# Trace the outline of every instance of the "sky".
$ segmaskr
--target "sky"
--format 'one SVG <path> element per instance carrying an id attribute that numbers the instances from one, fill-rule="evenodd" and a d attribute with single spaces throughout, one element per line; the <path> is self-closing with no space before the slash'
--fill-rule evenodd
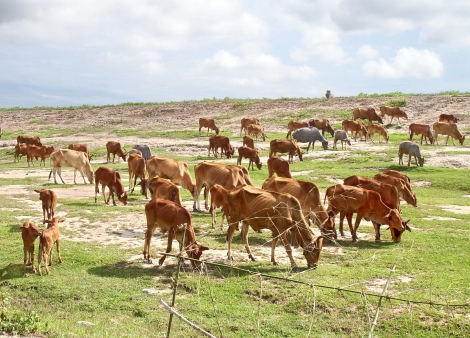
<path id="1" fill-rule="evenodd" d="M 130 102 L 157 102 L 233 98 L 245 99 L 278 98 L 322 98 L 328 88 L 336 96 L 398 92 L 431 94 L 447 91 L 469 91 L 470 67 L 470 0 L 354 0 L 271 0 L 191 0 L 169 1 L 139 0 L 0 0 L 0 108 L 45 106 L 54 107 L 118 104 Z"/>

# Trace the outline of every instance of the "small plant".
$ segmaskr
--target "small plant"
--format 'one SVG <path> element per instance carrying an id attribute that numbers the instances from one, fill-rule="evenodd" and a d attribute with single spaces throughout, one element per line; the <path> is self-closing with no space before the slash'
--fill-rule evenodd
<path id="1" fill-rule="evenodd" d="M 407 98 L 402 98 L 398 99 L 393 99 L 383 104 L 386 106 L 395 107 L 406 107 L 408 103 L 406 99 Z"/>

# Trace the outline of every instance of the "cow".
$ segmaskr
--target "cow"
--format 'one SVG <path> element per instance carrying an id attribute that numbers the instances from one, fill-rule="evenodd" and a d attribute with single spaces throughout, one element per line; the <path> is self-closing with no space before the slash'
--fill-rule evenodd
<path id="1" fill-rule="evenodd" d="M 354 133 L 354 141 L 356 141 L 357 137 L 358 132 L 360 136 L 361 141 L 363 136 L 366 140 L 368 132 L 366 127 L 362 122 L 350 120 L 343 120 L 342 123 L 343 130 L 347 133 L 349 131 L 351 131 L 351 135 L 352 137 Z"/>
<path id="2" fill-rule="evenodd" d="M 327 237 L 336 237 L 334 225 L 329 217 L 321 200 L 319 188 L 314 182 L 302 181 L 290 178 L 276 177 L 270 177 L 262 184 L 262 189 L 270 191 L 274 191 L 280 193 L 287 193 L 297 198 L 301 206 L 304 217 L 317 226 L 323 235 Z"/>
<path id="3" fill-rule="evenodd" d="M 242 136 L 242 131 L 243 133 L 244 129 L 246 134 L 246 128 L 250 125 L 254 124 L 255 125 L 259 125 L 260 123 L 259 119 L 257 118 L 242 118 L 241 121 L 240 136 Z"/>
<path id="4" fill-rule="evenodd" d="M 435 143 L 438 144 L 438 135 L 446 135 L 446 144 L 447 146 L 449 135 L 452 139 L 452 142 L 455 147 L 454 139 L 457 139 L 459 141 L 460 145 L 463 145 L 465 139 L 465 135 L 461 135 L 457 127 L 457 124 L 452 123 L 440 122 L 435 122 L 433 125 L 433 131 L 434 135 Z"/>
<path id="5" fill-rule="evenodd" d="M 15 149 L 14 162 L 19 162 L 20 158 L 24 155 L 27 155 L 28 144 L 24 143 L 19 143 L 15 145 Z"/>
<path id="6" fill-rule="evenodd" d="M 112 199 L 114 207 L 117 205 L 115 201 L 114 194 L 117 196 L 119 201 L 125 205 L 127 204 L 127 200 L 128 196 L 124 189 L 119 172 L 113 170 L 108 168 L 103 167 L 99 167 L 95 172 L 95 203 L 97 203 L 97 195 L 99 192 L 99 184 L 103 185 L 102 186 L 102 193 L 105 203 L 105 204 L 109 204 L 110 197 Z M 109 191 L 108 199 L 106 199 L 105 191 L 105 187 L 108 187 Z"/>
<path id="7" fill-rule="evenodd" d="M 79 171 L 83 179 L 85 184 L 85 173 L 91 185 L 93 184 L 94 178 L 93 170 L 85 153 L 78 151 L 71 150 L 67 149 L 58 149 L 51 154 L 50 157 L 53 167 L 49 175 L 50 180 L 52 172 L 54 176 L 54 183 L 57 184 L 56 177 L 56 172 L 57 172 L 64 185 L 65 183 L 61 175 L 61 170 L 62 166 L 73 167 L 74 169 L 74 184 L 76 184 L 76 172 Z"/>
<path id="8" fill-rule="evenodd" d="M 257 141 L 260 136 L 265 142 L 266 136 L 264 129 L 261 125 L 254 124 L 250 124 L 252 125 L 248 125 L 246 129 L 246 133 L 251 136 L 255 136 Z"/>
<path id="9" fill-rule="evenodd" d="M 430 126 L 428 125 L 412 123 L 409 126 L 409 132 L 410 136 L 409 140 L 411 141 L 413 137 L 414 134 L 419 135 L 421 135 L 421 139 L 420 144 L 422 144 L 423 138 L 423 136 L 427 145 L 428 143 L 428 138 L 431 145 L 432 143 L 433 145 L 434 140 L 432 131 Z"/>
<path id="10" fill-rule="evenodd" d="M 299 157 L 299 160 L 302 161 L 302 155 L 300 149 L 296 140 L 295 139 L 289 140 L 285 140 L 275 139 L 270 142 L 270 148 L 269 157 L 276 155 L 278 152 L 281 153 L 288 153 L 289 155 L 288 157 L 289 163 L 293 163 L 293 158 L 296 153 Z"/>
<path id="11" fill-rule="evenodd" d="M 51 219 L 54 217 L 55 211 L 57 204 L 57 197 L 54 191 L 53 191 L 49 189 L 42 189 L 40 190 L 33 190 L 38 193 L 39 193 L 39 198 L 42 202 L 43 218 L 43 224 L 44 224 L 46 220 L 46 216 L 47 214 L 47 219 Z"/>
<path id="12" fill-rule="evenodd" d="M 272 156 L 268 158 L 267 162 L 269 177 L 271 177 L 275 174 L 279 177 L 292 178 L 292 176 L 289 165 L 289 162 L 285 160 L 278 156 Z"/>
<path id="13" fill-rule="evenodd" d="M 34 251 L 35 241 L 41 234 L 37 225 L 29 221 L 25 221 L 20 228 L 22 232 L 22 236 L 24 256 L 23 275 L 26 271 L 26 265 L 32 264 L 32 271 L 35 272 L 36 270 L 34 264 Z"/>
<path id="14" fill-rule="evenodd" d="M 260 161 L 259 155 L 257 150 L 244 146 L 238 148 L 238 153 L 239 155 L 237 161 L 237 165 L 241 165 L 242 158 L 247 158 L 249 159 L 248 168 L 249 169 L 251 164 L 252 171 L 254 168 L 253 164 L 256 164 L 257 167 L 260 171 L 262 167 L 262 163 Z"/>
<path id="15" fill-rule="evenodd" d="M 220 135 L 214 135 L 209 137 L 209 145 L 208 152 L 209 150 L 208 156 L 210 156 L 211 149 L 215 157 L 217 158 L 218 152 L 218 148 L 221 148 L 221 157 L 223 153 L 224 154 L 225 154 L 227 158 L 231 158 L 234 154 L 234 150 L 232 146 L 228 137 Z"/>
<path id="16" fill-rule="evenodd" d="M 197 243 L 190 213 L 187 209 L 171 201 L 157 198 L 150 201 L 145 205 L 145 212 L 147 224 L 147 229 L 145 235 L 145 239 L 143 255 L 149 264 L 152 264 L 150 249 L 151 238 L 157 227 L 163 233 L 168 233 L 168 237 L 166 253 L 170 253 L 172 249 L 172 243 L 174 238 L 179 242 L 180 246 L 186 253 L 189 258 L 199 260 L 202 254 L 202 252 L 209 249 Z M 200 264 L 192 260 L 191 261 L 193 268 L 197 268 Z M 159 259 L 159 265 L 162 265 L 166 257 L 165 255 Z"/>
<path id="17" fill-rule="evenodd" d="M 42 146 L 42 144 L 40 138 L 41 137 L 35 136 L 37 137 L 32 137 L 19 135 L 18 137 L 17 135 L 17 144 L 23 143 L 32 145 L 41 146 Z"/>
<path id="18" fill-rule="evenodd" d="M 355 122 L 358 118 L 369 121 L 369 124 L 372 124 L 372 121 L 376 121 L 381 124 L 383 124 L 383 121 L 381 117 L 377 114 L 375 109 L 370 107 L 371 108 L 355 108 L 353 111 L 353 119 Z"/>
<path id="19" fill-rule="evenodd" d="M 250 226 L 255 231 L 259 231 L 262 229 L 268 229 L 272 232 L 271 261 L 274 265 L 278 265 L 275 258 L 275 248 L 280 238 L 291 263 L 292 268 L 295 272 L 299 270 L 293 258 L 291 246 L 301 246 L 309 268 L 316 268 L 323 244 L 323 236 L 316 237 L 306 221 L 303 215 L 299 201 L 294 197 L 288 194 L 283 194 L 256 188 L 251 186 L 241 186 L 229 192 L 227 196 L 229 209 L 229 227 L 227 233 L 228 250 L 227 255 L 230 260 L 234 260 L 231 253 L 231 244 L 234 232 L 238 227 L 240 221 L 242 225 L 240 236 L 250 259 L 256 261 L 249 247 L 247 234 Z"/>
<path id="20" fill-rule="evenodd" d="M 342 149 L 343 150 L 345 146 L 344 143 L 345 143 L 350 146 L 351 146 L 351 143 L 346 132 L 343 130 L 335 130 L 334 135 L 333 149 L 337 149 L 337 147 L 336 145 L 338 141 L 341 141 Z"/>
<path id="21" fill-rule="evenodd" d="M 328 149 L 328 143 L 327 139 L 323 136 L 322 135 L 318 129 L 314 127 L 306 127 L 304 128 L 299 128 L 292 132 L 292 138 L 296 140 L 298 141 L 296 142 L 308 142 L 307 150 L 307 154 L 308 152 L 310 145 L 312 145 L 312 152 L 314 149 L 314 145 L 316 141 L 319 141 L 322 145 L 323 149 L 326 150 Z"/>
<path id="22" fill-rule="evenodd" d="M 439 117 L 439 122 L 456 123 L 458 122 L 458 119 L 452 114 L 440 114 Z"/>
<path id="23" fill-rule="evenodd" d="M 249 135 L 245 135 L 243 138 L 243 144 L 241 145 L 249 147 L 250 148 L 255 149 L 254 142 L 254 141 Z"/>
<path id="24" fill-rule="evenodd" d="M 133 149 L 137 150 L 141 152 L 141 156 L 146 160 L 148 160 L 152 155 L 150 149 L 148 145 L 143 145 L 137 144 L 131 149 Z"/>
<path id="25" fill-rule="evenodd" d="M 398 154 L 399 158 L 399 164 L 403 165 L 403 154 L 408 154 L 409 156 L 408 166 L 410 166 L 411 159 L 412 155 L 415 159 L 416 165 L 423 166 L 424 164 L 424 157 L 422 156 L 418 145 L 410 141 L 404 141 L 400 143 L 399 148 Z M 419 160 L 419 164 L 418 165 L 418 160 Z"/>
<path id="26" fill-rule="evenodd" d="M 372 138 L 374 134 L 379 134 L 379 144 L 380 142 L 380 136 L 382 136 L 387 144 L 389 140 L 389 137 L 386 129 L 384 126 L 375 124 L 370 124 L 367 126 L 369 139 L 374 143 L 373 138 Z"/>
<path id="27" fill-rule="evenodd" d="M 334 134 L 334 131 L 330 124 L 329 120 L 325 119 L 312 119 L 310 120 L 309 120 L 308 124 L 310 127 L 314 127 L 322 131 L 322 132 L 323 137 L 325 132 L 326 132 L 330 133 L 333 138 Z"/>
<path id="28" fill-rule="evenodd" d="M 119 162 L 119 158 L 123 158 L 123 161 L 127 161 L 127 154 L 119 142 L 113 141 L 108 141 L 106 145 L 107 151 L 107 162 L 109 163 L 111 155 L 112 153 L 113 155 L 113 161 L 112 161 L 114 164 L 115 156 L 118 155 L 118 164 Z"/>
<path id="29" fill-rule="evenodd" d="M 60 233 L 59 229 L 58 224 L 65 221 L 65 219 L 60 219 L 54 218 L 50 220 L 45 220 L 48 225 L 47 229 L 43 230 L 39 237 L 38 268 L 38 274 L 42 276 L 41 267 L 41 260 L 44 260 L 45 269 L 47 274 L 51 273 L 50 272 L 48 266 L 49 265 L 52 265 L 53 245 L 56 244 L 56 249 L 59 263 L 62 263 L 62 260 L 60 252 Z M 48 263 L 48 257 L 49 259 L 49 264 Z"/>
<path id="30" fill-rule="evenodd" d="M 382 173 L 381 174 L 377 174 L 372 178 L 379 181 L 390 184 L 396 187 L 398 191 L 400 197 L 404 199 L 407 203 L 416 207 L 417 205 L 417 201 L 416 194 L 412 190 L 408 188 L 408 183 L 403 180 L 403 179 Z"/>
<path id="31" fill-rule="evenodd" d="M 399 118 L 403 118 L 407 120 L 408 118 L 407 114 L 398 107 L 381 106 L 380 109 L 381 113 L 381 117 L 384 118 L 386 114 L 387 115 L 391 116 L 390 123 L 391 125 L 393 118 L 396 118 L 399 123 Z"/>
<path id="32" fill-rule="evenodd" d="M 196 200 L 198 200 L 198 195 L 200 191 L 197 190 L 193 180 L 189 172 L 188 166 L 185 162 L 169 158 L 156 156 L 154 154 L 147 162 L 147 168 L 149 180 L 158 175 L 159 177 L 164 178 L 171 180 L 174 184 L 179 185 L 185 189 L 189 190 L 189 191 L 194 199 L 193 209 L 196 210 Z"/>
<path id="33" fill-rule="evenodd" d="M 68 149 L 85 152 L 87 156 L 90 161 L 91 161 L 91 157 L 89 147 L 87 144 L 69 144 L 68 147 Z"/>
<path id="34" fill-rule="evenodd" d="M 34 159 L 41 158 L 40 163 L 44 163 L 44 167 L 45 165 L 45 159 L 50 157 L 51 153 L 55 151 L 55 147 L 51 146 L 43 146 L 27 145 L 27 154 L 28 168 L 31 162 L 32 163 L 34 167 Z"/>
<path id="35" fill-rule="evenodd" d="M 407 223 L 402 220 L 399 210 L 387 207 L 382 201 L 379 193 L 367 189 L 339 184 L 327 188 L 325 195 L 325 200 L 328 200 L 328 211 L 333 219 L 337 213 L 343 212 L 346 216 L 352 237 L 353 242 L 357 242 L 357 229 L 362 218 L 372 221 L 375 232 L 375 241 L 380 243 L 380 224 L 387 224 L 390 228 L 393 242 L 400 242 L 403 231 L 407 228 Z M 352 214 L 357 213 L 354 226 L 354 229 L 352 225 Z"/>
<path id="36" fill-rule="evenodd" d="M 148 183 L 148 187 L 150 191 L 152 200 L 157 198 L 169 200 L 174 202 L 182 206 L 182 203 L 179 189 L 174 183 L 167 179 L 159 177 L 156 177 L 151 179 Z"/>
<path id="37" fill-rule="evenodd" d="M 411 185 L 411 181 L 409 177 L 407 175 L 395 170 L 389 170 L 391 169 L 384 171 L 383 174 L 391 176 L 402 179 L 409 190 L 412 191 Z"/>
<path id="38" fill-rule="evenodd" d="M 246 184 L 249 185 L 253 185 L 247 169 L 245 167 L 236 165 L 231 165 L 215 162 L 201 162 L 194 166 L 194 170 L 196 179 L 196 195 L 197 199 L 194 210 L 200 210 L 200 205 L 199 196 L 204 186 L 209 192 L 213 185 L 218 184 L 224 188 L 230 190 L 240 185 Z M 205 198 L 205 208 L 208 209 L 208 196 L 206 193 Z"/>
<path id="39" fill-rule="evenodd" d="M 307 127 L 309 126 L 308 122 L 293 121 L 289 121 L 288 124 L 288 132 L 286 136 L 286 139 L 288 139 L 290 135 L 291 135 L 293 131 L 300 128 Z"/>
<path id="40" fill-rule="evenodd" d="M 147 174 L 146 161 L 143 157 L 136 154 L 129 154 L 128 161 L 129 183 L 129 192 L 132 193 L 135 189 L 137 178 L 141 179 L 140 180 L 141 190 L 141 194 L 148 198 L 147 191 Z"/>
<path id="41" fill-rule="evenodd" d="M 222 214 L 221 229 L 223 228 L 224 218 L 228 220 L 228 201 L 227 196 L 229 191 L 217 183 L 211 187 L 209 191 L 211 198 L 210 207 L 210 211 L 212 222 L 212 227 L 215 228 L 216 220 L 216 208 L 222 208 Z"/>
<path id="42" fill-rule="evenodd" d="M 200 118 L 199 121 L 199 133 L 201 136 L 201 129 L 204 128 L 202 127 L 207 128 L 207 135 L 209 134 L 209 130 L 214 130 L 216 134 L 217 135 L 218 135 L 220 130 L 215 124 L 215 123 L 214 119 L 208 118 Z"/>

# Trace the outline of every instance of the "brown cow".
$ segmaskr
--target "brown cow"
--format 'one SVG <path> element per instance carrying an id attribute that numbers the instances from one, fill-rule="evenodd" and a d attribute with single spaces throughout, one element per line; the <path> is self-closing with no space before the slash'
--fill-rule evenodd
<path id="1" fill-rule="evenodd" d="M 399 242 L 402 234 L 405 229 L 407 222 L 403 222 L 400 213 L 397 209 L 392 209 L 386 206 L 382 201 L 379 193 L 374 191 L 346 185 L 338 184 L 328 188 L 325 195 L 325 200 L 328 199 L 328 209 L 333 219 L 337 213 L 343 212 L 346 216 L 352 237 L 353 242 L 357 241 L 357 229 L 362 218 L 372 221 L 375 231 L 375 240 L 380 242 L 380 224 L 387 224 L 390 228 L 393 242 Z M 352 214 L 357 213 L 354 228 L 352 225 Z"/>
<path id="2" fill-rule="evenodd" d="M 253 185 L 247 169 L 245 167 L 236 165 L 231 165 L 215 162 L 202 162 L 195 165 L 194 169 L 196 180 L 196 193 L 197 201 L 194 210 L 200 210 L 200 205 L 199 196 L 204 186 L 209 192 L 213 185 L 218 184 L 228 190 L 230 190 L 240 185 L 246 184 L 249 185 Z M 205 193 L 205 208 L 208 209 L 208 195 Z"/>
<path id="3" fill-rule="evenodd" d="M 129 182 L 129 192 L 132 193 L 135 189 L 137 178 L 140 178 L 141 194 L 148 198 L 147 191 L 147 175 L 146 162 L 143 157 L 136 154 L 129 154 L 128 162 Z"/>
<path id="4" fill-rule="evenodd" d="M 414 134 L 419 135 L 421 135 L 421 139 L 420 144 L 422 144 L 423 138 L 424 137 L 426 144 L 428 144 L 427 140 L 429 139 L 431 145 L 434 141 L 433 134 L 432 135 L 431 127 L 428 125 L 412 123 L 409 126 L 409 132 L 410 136 L 409 140 L 411 141 L 413 137 Z"/>
<path id="5" fill-rule="evenodd" d="M 23 143 L 32 145 L 41 146 L 42 146 L 42 144 L 40 138 L 41 137 L 35 137 L 23 136 L 19 135 L 18 137 L 17 135 L 17 144 Z"/>
<path id="6" fill-rule="evenodd" d="M 260 161 L 259 155 L 257 150 L 244 146 L 238 148 L 238 152 L 239 156 L 237 160 L 237 165 L 241 165 L 242 158 L 247 158 L 249 159 L 248 168 L 249 169 L 251 164 L 252 171 L 254 168 L 253 164 L 255 163 L 258 169 L 261 170 L 262 166 L 262 164 Z"/>
<path id="7" fill-rule="evenodd" d="M 147 223 L 147 230 L 145 234 L 145 241 L 143 254 L 148 263 L 152 264 L 150 249 L 150 244 L 152 236 L 157 227 L 163 233 L 168 233 L 168 237 L 166 253 L 170 253 L 172 249 L 172 245 L 173 239 L 176 239 L 189 258 L 198 260 L 201 256 L 203 251 L 207 250 L 210 248 L 202 246 L 196 242 L 196 239 L 190 213 L 187 209 L 171 201 L 156 198 L 152 200 L 145 205 L 145 211 Z M 159 265 L 162 265 L 166 257 L 165 254 L 159 261 Z M 193 267 L 196 268 L 200 265 L 194 261 L 190 261 Z M 184 236 L 184 244 L 181 242 Z"/>
<path id="8" fill-rule="evenodd" d="M 154 199 L 158 198 L 172 201 L 180 205 L 182 205 L 180 193 L 179 189 L 174 183 L 167 179 L 159 177 L 154 177 L 156 178 L 151 179 L 148 185 L 151 194 L 151 198 Z"/>
<path id="9" fill-rule="evenodd" d="M 102 188 L 102 193 L 105 203 L 105 204 L 109 204 L 110 197 L 111 199 L 112 197 L 113 205 L 116 206 L 114 195 L 115 193 L 117 196 L 119 201 L 126 205 L 127 203 L 127 194 L 124 189 L 121 178 L 119 173 L 111 169 L 103 167 L 99 167 L 95 172 L 95 203 L 97 203 L 97 195 L 99 192 L 98 186 L 101 182 Z M 108 187 L 109 193 L 107 200 L 106 198 L 105 191 L 105 187 Z"/>
<path id="10" fill-rule="evenodd" d="M 370 124 L 367 126 L 369 139 L 374 143 L 374 142 L 372 138 L 374 134 L 379 134 L 379 144 L 380 142 L 380 137 L 381 135 L 384 139 L 386 143 L 388 143 L 389 137 L 388 135 L 385 127 L 381 125 L 374 124 Z"/>
<path id="11" fill-rule="evenodd" d="M 336 237 L 334 225 L 328 215 L 320 197 L 320 193 L 317 185 L 312 182 L 296 180 L 296 179 L 277 177 L 270 177 L 262 184 L 262 189 L 282 193 L 287 193 L 295 197 L 299 200 L 305 218 L 310 220 L 310 222 L 318 227 L 323 235 Z"/>
<path id="12" fill-rule="evenodd" d="M 292 178 L 292 175 L 290 171 L 289 162 L 285 160 L 278 156 L 273 156 L 268 158 L 267 163 L 269 175 L 269 177 L 272 177 L 274 173 L 275 174 L 279 177 Z"/>
<path id="13" fill-rule="evenodd" d="M 24 155 L 27 155 L 28 144 L 24 143 L 19 143 L 15 145 L 15 151 L 14 162 L 19 162 L 20 158 Z"/>
<path id="14" fill-rule="evenodd" d="M 216 208 L 222 208 L 222 213 L 221 230 L 223 227 L 225 217 L 228 221 L 229 214 L 228 216 L 228 201 L 227 196 L 229 191 L 218 184 L 216 184 L 211 187 L 209 191 L 211 196 L 210 209 L 211 216 L 212 222 L 212 227 L 215 228 L 216 220 Z"/>
<path id="15" fill-rule="evenodd" d="M 289 131 L 288 132 L 286 136 L 286 139 L 288 139 L 290 135 L 291 135 L 294 130 L 305 127 L 307 127 L 310 125 L 306 122 L 294 121 L 289 121 L 288 126 Z"/>
<path id="16" fill-rule="evenodd" d="M 270 148 L 269 157 L 275 155 L 279 152 L 280 153 L 288 153 L 289 155 L 288 160 L 289 158 L 289 163 L 293 163 L 293 158 L 296 153 L 299 157 L 299 160 L 302 161 L 302 155 L 296 139 L 286 140 L 275 139 L 270 142 Z"/>
<path id="17" fill-rule="evenodd" d="M 435 143 L 438 144 L 438 136 L 439 134 L 443 135 L 447 135 L 445 144 L 447 145 L 449 136 L 452 138 L 452 142 L 455 147 L 454 139 L 457 139 L 462 146 L 465 139 L 465 135 L 461 135 L 461 134 L 458 129 L 456 124 L 452 123 L 440 122 L 435 122 L 433 125 L 433 131 L 434 135 Z"/>
<path id="18" fill-rule="evenodd" d="M 259 137 L 261 137 L 265 142 L 266 136 L 266 135 L 262 126 L 257 124 L 250 124 L 252 125 L 248 125 L 246 129 L 246 133 L 251 136 L 256 136 L 256 137 L 257 142 Z"/>
<path id="19" fill-rule="evenodd" d="M 255 149 L 254 142 L 254 141 L 249 135 L 245 135 L 243 138 L 243 144 L 241 145 L 249 147 L 250 148 Z"/>
<path id="20" fill-rule="evenodd" d="M 57 197 L 54 191 L 47 189 L 42 189 L 40 190 L 33 190 L 38 193 L 39 193 L 39 198 L 42 202 L 43 218 L 43 224 L 45 223 L 46 217 L 46 213 L 47 215 L 47 219 L 51 219 L 53 218 L 55 213 L 55 209 L 57 205 Z"/>
<path id="21" fill-rule="evenodd" d="M 240 234 L 241 238 L 249 257 L 253 261 L 257 260 L 253 257 L 249 246 L 247 234 L 250 226 L 255 231 L 259 231 L 262 229 L 269 229 L 272 233 L 271 261 L 274 265 L 278 265 L 275 259 L 275 249 L 279 239 L 281 239 L 294 271 L 299 271 L 293 258 L 291 245 L 295 247 L 301 246 L 309 268 L 316 268 L 323 244 L 323 240 L 322 236 L 316 237 L 306 221 L 303 215 L 299 201 L 294 197 L 288 194 L 283 194 L 256 188 L 251 186 L 241 186 L 228 193 L 229 219 L 229 228 L 227 232 L 228 253 L 227 254 L 229 259 L 233 259 L 231 252 L 231 244 L 234 232 L 238 226 L 238 222 L 242 222 L 242 226 Z"/>
<path id="22" fill-rule="evenodd" d="M 355 108 L 353 111 L 353 119 L 355 122 L 358 118 L 369 121 L 369 124 L 372 124 L 372 121 L 376 121 L 381 124 L 383 124 L 383 120 L 382 119 L 376 112 L 374 108 Z"/>
<path id="23" fill-rule="evenodd" d="M 208 118 L 200 118 L 199 121 L 199 132 L 201 136 L 201 130 L 203 127 L 208 129 L 207 134 L 208 135 L 210 129 L 215 131 L 216 135 L 218 135 L 220 130 L 215 124 L 215 123 L 214 119 Z"/>
<path id="24" fill-rule="evenodd" d="M 381 117 L 384 118 L 386 114 L 387 115 L 391 116 L 390 123 L 391 125 L 393 118 L 396 118 L 399 123 L 399 118 L 401 118 L 408 119 L 408 118 L 407 114 L 398 107 L 381 106 L 380 109 L 381 113 Z"/>
<path id="25" fill-rule="evenodd" d="M 218 148 L 221 148 L 221 157 L 224 153 L 225 154 L 227 158 L 231 158 L 234 154 L 234 150 L 230 143 L 230 141 L 228 137 L 220 135 L 214 135 L 210 137 L 209 138 L 209 152 L 208 156 L 210 156 L 211 149 L 216 159 L 218 156 Z"/>
<path id="26" fill-rule="evenodd" d="M 23 273 L 25 273 L 27 264 L 31 264 L 33 272 L 37 271 L 36 270 L 34 264 L 34 245 L 36 238 L 40 236 L 39 228 L 33 222 L 25 221 L 21 227 L 23 244 L 24 258 Z"/>
<path id="27" fill-rule="evenodd" d="M 123 158 L 123 161 L 127 161 L 127 154 L 119 142 L 113 141 L 108 141 L 106 145 L 107 151 L 107 162 L 109 163 L 111 155 L 112 153 L 113 155 L 113 161 L 112 161 L 114 164 L 115 156 L 118 155 L 118 164 L 119 162 L 119 158 Z"/>
<path id="28" fill-rule="evenodd" d="M 68 149 L 79 151 L 80 151 L 84 152 L 87 156 L 90 161 L 91 159 L 91 157 L 89 147 L 87 144 L 69 144 L 68 147 Z"/>
<path id="29" fill-rule="evenodd" d="M 62 219 L 53 218 L 52 220 L 45 220 L 48 225 L 47 229 L 42 232 L 39 238 L 38 266 L 38 274 L 42 276 L 41 267 L 41 259 L 43 259 L 47 275 L 50 271 L 47 265 L 52 265 L 52 259 L 53 253 L 52 251 L 54 243 L 56 244 L 56 248 L 58 257 L 59 264 L 63 261 L 60 254 L 60 233 L 58 223 L 66 221 Z M 47 260 L 49 256 L 49 264 L 48 264 Z"/>
<path id="30" fill-rule="evenodd" d="M 439 117 L 439 122 L 456 123 L 458 122 L 458 119 L 452 114 L 440 114 Z"/>
<path id="31" fill-rule="evenodd" d="M 325 119 L 310 119 L 308 123 L 309 126 L 314 127 L 322 131 L 322 135 L 324 135 L 325 131 L 330 133 L 333 138 L 334 134 L 334 131 L 329 122 L 329 120 Z"/>
<path id="32" fill-rule="evenodd" d="M 396 187 L 401 198 L 403 198 L 407 203 L 416 207 L 417 205 L 417 200 L 416 195 L 409 187 L 408 189 L 409 184 L 402 179 L 397 177 L 392 176 L 385 174 L 377 174 L 372 178 L 379 181 L 390 184 Z"/>
<path id="33" fill-rule="evenodd" d="M 368 132 L 366 127 L 362 122 L 350 120 L 343 120 L 342 123 L 343 130 L 347 133 L 347 132 L 351 131 L 351 137 L 354 133 L 354 141 L 356 141 L 357 137 L 358 132 L 360 136 L 361 141 L 363 136 L 367 141 L 367 136 Z"/>
<path id="34" fill-rule="evenodd" d="M 34 159 L 35 159 L 41 158 L 40 163 L 40 166 L 43 162 L 45 167 L 45 159 L 50 157 L 51 153 L 55 151 L 56 149 L 52 146 L 42 146 L 28 145 L 27 148 L 27 155 L 28 167 L 30 163 L 32 163 L 34 167 Z"/>
<path id="35" fill-rule="evenodd" d="M 85 153 L 77 151 L 66 149 L 60 149 L 53 152 L 50 157 L 53 167 L 49 175 L 49 180 L 53 172 L 54 177 L 54 183 L 57 184 L 56 177 L 56 171 L 60 178 L 65 185 L 65 183 L 61 175 L 61 170 L 62 166 L 70 166 L 74 168 L 74 182 L 76 185 L 76 173 L 78 169 L 83 179 L 85 184 L 85 173 L 91 185 L 94 180 L 93 174 L 93 170 Z"/>
<path id="36" fill-rule="evenodd" d="M 409 177 L 407 175 L 395 170 L 387 170 L 383 172 L 383 174 L 391 176 L 402 179 L 405 183 L 407 187 L 411 192 L 412 190 L 411 185 L 411 181 Z"/>
<path id="37" fill-rule="evenodd" d="M 256 125 L 259 125 L 260 123 L 259 119 L 257 118 L 242 118 L 241 121 L 240 136 L 242 136 L 242 131 L 244 131 L 244 129 L 246 134 L 246 128 L 250 125 L 252 124 Z"/>

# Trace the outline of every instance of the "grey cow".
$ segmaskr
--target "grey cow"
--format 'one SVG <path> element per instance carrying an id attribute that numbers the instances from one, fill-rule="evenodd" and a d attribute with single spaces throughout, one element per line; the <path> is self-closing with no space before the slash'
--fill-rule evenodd
<path id="1" fill-rule="evenodd" d="M 411 158 L 413 156 L 414 156 L 416 163 L 417 166 L 418 164 L 418 159 L 419 161 L 419 166 L 423 167 L 424 163 L 424 157 L 421 155 L 419 147 L 417 144 L 409 141 L 404 141 L 400 143 L 398 155 L 399 155 L 399 164 L 403 164 L 403 154 L 407 154 L 409 155 L 408 166 L 410 166 Z"/>
<path id="2" fill-rule="evenodd" d="M 292 137 L 298 141 L 299 142 L 308 142 L 307 153 L 311 144 L 312 144 L 312 151 L 314 148 L 315 141 L 320 141 L 324 150 L 328 150 L 328 141 L 321 133 L 318 128 L 312 127 L 303 127 L 305 128 L 300 128 L 292 132 Z"/>
<path id="3" fill-rule="evenodd" d="M 142 153 L 142 157 L 146 160 L 150 158 L 152 156 L 151 153 L 150 149 L 148 145 L 141 145 L 137 144 L 131 149 L 136 149 L 140 151 Z"/>

